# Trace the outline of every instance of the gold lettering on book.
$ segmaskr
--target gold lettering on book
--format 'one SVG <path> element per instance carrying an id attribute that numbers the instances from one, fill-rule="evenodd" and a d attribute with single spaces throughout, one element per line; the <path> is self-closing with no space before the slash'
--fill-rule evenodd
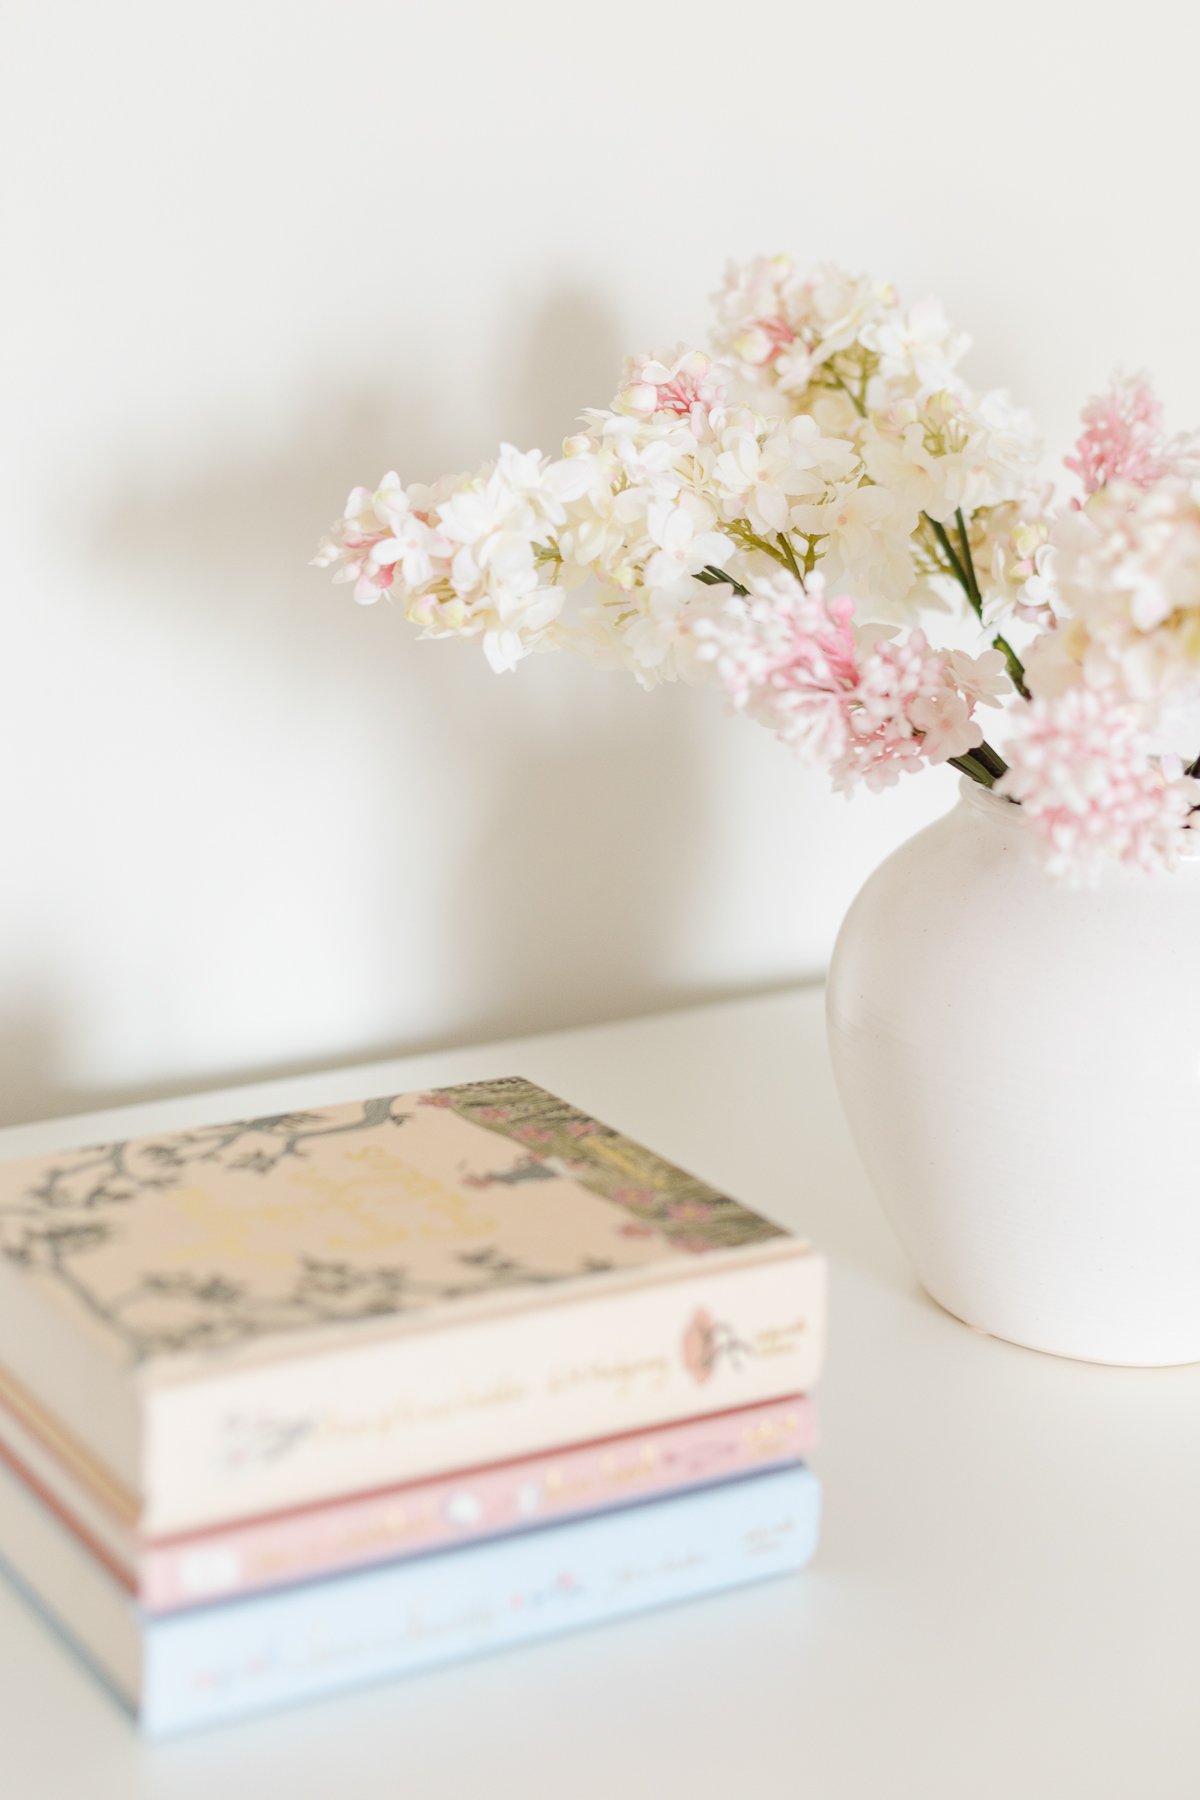
<path id="1" fill-rule="evenodd" d="M 636 1359 L 608 1359 L 573 1365 L 551 1372 L 546 1383 L 548 1392 L 556 1396 L 581 1388 L 598 1385 L 610 1387 L 623 1396 L 628 1394 L 635 1385 L 659 1385 L 670 1377 L 672 1363 L 663 1355 Z"/>
<path id="2" fill-rule="evenodd" d="M 401 1399 L 382 1409 L 366 1413 L 354 1414 L 326 1409 L 318 1415 L 306 1437 L 311 1441 L 385 1436 L 399 1429 L 419 1423 L 434 1423 L 460 1416 L 514 1406 L 531 1399 L 534 1391 L 527 1384 L 502 1379 L 491 1386 L 455 1391 L 435 1400 Z M 549 1373 L 544 1389 L 556 1399 L 590 1387 L 607 1387 L 623 1398 L 636 1386 L 657 1386 L 671 1379 L 672 1365 L 666 1356 L 635 1359 L 615 1359 L 575 1365 Z"/>
<path id="3" fill-rule="evenodd" d="M 233 1209 L 215 1204 L 209 1191 L 197 1185 L 182 1185 L 167 1191 L 159 1205 L 162 1212 L 174 1212 L 179 1228 L 173 1242 L 164 1245 L 158 1254 L 163 1266 L 188 1268 L 218 1263 L 269 1271 L 289 1270 L 294 1257 L 288 1247 L 270 1228 L 281 1222 L 298 1227 L 302 1219 L 302 1203 L 265 1202 L 248 1209 Z"/>
<path id="4" fill-rule="evenodd" d="M 380 1411 L 352 1416 L 327 1410 L 319 1414 L 313 1435 L 319 1440 L 386 1436 L 398 1429 L 408 1425 L 441 1421 L 463 1413 L 479 1412 L 515 1404 L 529 1398 L 530 1390 L 522 1384 L 514 1382 L 500 1382 L 490 1388 L 456 1393 L 435 1401 L 399 1401 Z"/>
<path id="5" fill-rule="evenodd" d="M 363 1553 L 385 1549 L 428 1534 L 435 1517 L 430 1507 L 421 1514 L 406 1515 L 400 1508 L 374 1522 L 353 1526 L 319 1538 L 311 1544 L 306 1540 L 284 1544 L 280 1549 L 267 1544 L 254 1548 L 245 1558 L 248 1572 L 256 1579 L 267 1579 L 285 1574 L 294 1569 L 308 1569 L 317 1558 L 350 1558 Z"/>
<path id="6" fill-rule="evenodd" d="M 797 1424 L 796 1416 L 790 1413 L 784 1421 L 774 1420 L 756 1421 L 747 1432 L 747 1448 L 750 1454 L 766 1458 L 778 1453 L 794 1436 Z"/>
<path id="7" fill-rule="evenodd" d="M 644 1585 L 646 1581 L 668 1575 L 683 1573 L 703 1566 L 709 1557 L 698 1550 L 664 1557 L 659 1563 L 636 1566 L 626 1565 L 614 1571 L 614 1587 L 625 1588 Z"/>
<path id="8" fill-rule="evenodd" d="M 792 1518 L 785 1517 L 772 1526 L 756 1527 L 745 1533 L 743 1537 L 743 1544 L 746 1551 L 751 1556 L 772 1552 L 777 1550 L 782 1540 L 794 1534 L 796 1524 Z"/>
<path id="9" fill-rule="evenodd" d="M 405 1244 L 475 1244 L 495 1236 L 499 1226 L 496 1214 L 479 1195 L 456 1189 L 380 1145 L 364 1145 L 345 1153 L 338 1174 L 312 1167 L 295 1168 L 259 1193 L 240 1195 L 237 1207 L 217 1202 L 210 1190 L 196 1183 L 168 1189 L 158 1202 L 160 1216 L 174 1215 L 177 1227 L 173 1240 L 157 1251 L 162 1263 L 171 1267 L 206 1267 L 214 1263 L 283 1273 L 295 1267 L 295 1238 L 302 1237 L 326 1254 L 392 1251 Z"/>
<path id="10" fill-rule="evenodd" d="M 593 1498 L 637 1488 L 655 1481 L 657 1459 L 651 1450 L 623 1463 L 612 1457 L 604 1458 L 599 1471 L 586 1469 L 575 1475 L 565 1475 L 556 1465 L 547 1471 L 544 1480 L 548 1498 L 555 1507 L 578 1505 Z"/>
<path id="11" fill-rule="evenodd" d="M 802 1316 L 785 1324 L 765 1327 L 751 1334 L 750 1341 L 756 1355 L 766 1357 L 793 1354 L 797 1347 L 797 1340 L 805 1334 L 808 1328 L 807 1322 Z"/>
<path id="12" fill-rule="evenodd" d="M 674 1359 L 663 1354 L 638 1357 L 612 1357 L 551 1367 L 537 1383 L 501 1377 L 489 1385 L 456 1389 L 433 1398 L 403 1395 L 381 1409 L 357 1413 L 326 1407 L 314 1416 L 303 1414 L 282 1421 L 259 1416 L 254 1422 L 255 1439 L 268 1444 L 274 1457 L 303 1444 L 307 1453 L 322 1442 L 386 1437 L 415 1426 L 443 1424 L 461 1418 L 508 1409 L 547 1400 L 568 1404 L 590 1391 L 604 1391 L 611 1401 L 657 1392 L 679 1377 Z M 809 1324 L 801 1316 L 754 1332 L 741 1348 L 756 1357 L 779 1356 L 794 1353 Z M 224 1430 L 236 1435 L 244 1422 L 237 1418 L 225 1420 Z M 247 1446 L 238 1441 L 239 1454 L 247 1455 Z M 261 1450 L 250 1460 L 262 1460 Z"/>
<path id="13" fill-rule="evenodd" d="M 293 1172 L 292 1183 L 318 1200 L 334 1226 L 327 1241 L 330 1249 L 393 1247 L 415 1239 L 425 1242 L 473 1242 L 497 1232 L 497 1218 L 473 1195 L 453 1189 L 433 1175 L 378 1145 L 365 1145 L 345 1153 L 344 1164 L 358 1164 L 361 1171 L 339 1179 L 315 1169 Z M 344 1215 L 345 1229 L 337 1231 L 338 1214 Z"/>

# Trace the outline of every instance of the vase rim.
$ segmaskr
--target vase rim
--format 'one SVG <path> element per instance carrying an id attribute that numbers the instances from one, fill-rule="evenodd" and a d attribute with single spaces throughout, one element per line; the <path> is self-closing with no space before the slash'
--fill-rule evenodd
<path id="1" fill-rule="evenodd" d="M 1028 825 L 1028 816 L 1020 806 L 993 792 L 965 774 L 958 779 L 960 803 L 965 804 L 982 816 L 989 818 L 995 825 L 1025 832 Z M 1200 830 L 1183 832 L 1184 842 L 1179 854 L 1180 863 L 1200 864 Z"/>
<path id="2" fill-rule="evenodd" d="M 1024 830 L 1029 818 L 1019 805 L 1001 796 L 997 796 L 993 791 L 966 775 L 960 775 L 958 786 L 960 800 L 993 819 L 996 824 L 1006 824 Z"/>

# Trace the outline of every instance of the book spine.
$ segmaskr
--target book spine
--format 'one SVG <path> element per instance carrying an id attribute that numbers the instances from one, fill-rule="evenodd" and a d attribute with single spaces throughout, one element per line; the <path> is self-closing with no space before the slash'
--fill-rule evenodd
<path id="1" fill-rule="evenodd" d="M 703 1491 L 467 1549 L 151 1622 L 146 1626 L 141 1718 L 148 1735 L 164 1736 L 597 1624 L 796 1569 L 807 1561 L 815 1548 L 819 1513 L 819 1487 L 809 1470 L 798 1468 L 751 1477 Z"/>
<path id="2" fill-rule="evenodd" d="M 146 1383 L 142 1534 L 164 1536 L 620 1434 L 806 1391 L 817 1377 L 824 1327 L 825 1281 L 822 1259 L 802 1252 L 707 1268 L 699 1257 L 695 1273 L 597 1298 L 566 1300 L 440 1329 L 342 1345 L 324 1354 L 281 1358 L 202 1377 Z"/>
<path id="3" fill-rule="evenodd" d="M 815 1408 L 809 1399 L 798 1396 L 690 1421 L 277 1516 L 144 1548 L 139 1559 L 139 1600 L 148 1612 L 169 1612 L 389 1560 L 436 1551 L 665 1495 L 802 1460 L 812 1451 L 816 1436 Z"/>

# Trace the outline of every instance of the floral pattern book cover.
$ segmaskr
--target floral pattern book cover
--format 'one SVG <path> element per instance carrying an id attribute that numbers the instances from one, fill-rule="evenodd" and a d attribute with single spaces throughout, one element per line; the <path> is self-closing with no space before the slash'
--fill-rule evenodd
<path id="1" fill-rule="evenodd" d="M 595 1278 L 787 1239 L 781 1228 L 537 1086 L 513 1077 L 128 1141 L 8 1165 L 0 1174 L 0 1257 L 131 1365 L 180 1352 L 202 1353 L 332 1323 L 425 1314 L 496 1290 L 537 1290 L 563 1281 Z"/>

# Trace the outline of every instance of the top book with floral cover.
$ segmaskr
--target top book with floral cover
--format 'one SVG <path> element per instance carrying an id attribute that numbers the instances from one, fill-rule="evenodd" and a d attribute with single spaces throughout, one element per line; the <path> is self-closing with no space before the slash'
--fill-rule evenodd
<path id="1" fill-rule="evenodd" d="M 820 1259 L 779 1227 L 530 1082 L 510 1078 L 99 1146 L 0 1167 L 0 1398 L 145 1534 L 164 1535 L 806 1390 L 815 1378 L 823 1331 L 824 1273 Z"/>

